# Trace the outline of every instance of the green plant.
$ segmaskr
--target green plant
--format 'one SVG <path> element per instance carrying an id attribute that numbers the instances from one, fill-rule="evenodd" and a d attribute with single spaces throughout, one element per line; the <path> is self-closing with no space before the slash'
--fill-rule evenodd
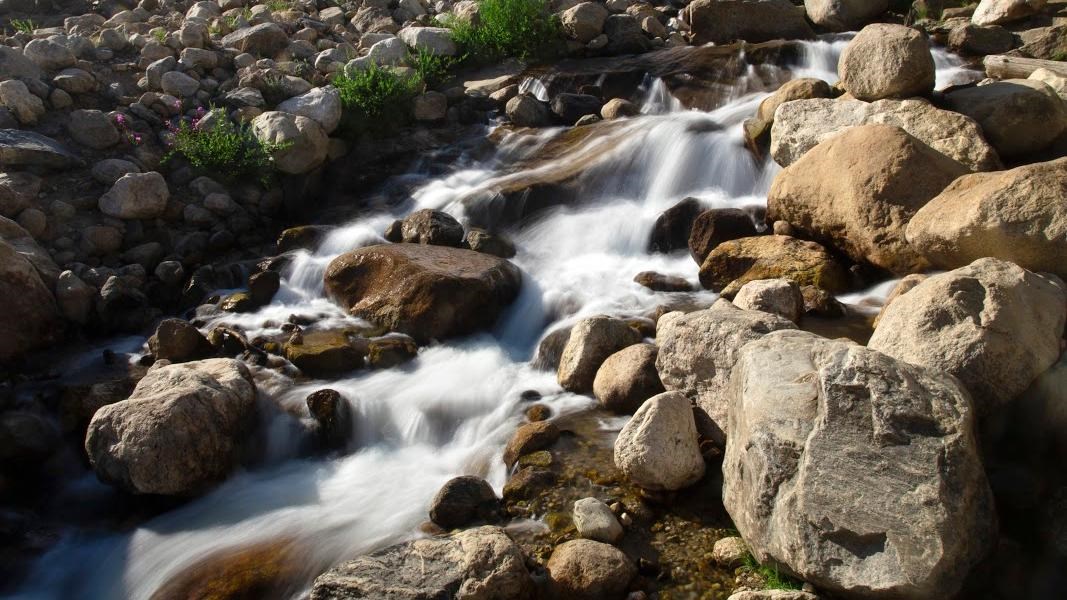
<path id="1" fill-rule="evenodd" d="M 432 87 L 441 83 L 446 80 L 450 69 L 454 66 L 457 60 L 452 57 L 436 55 L 423 49 L 419 49 L 411 58 L 412 67 L 418 74 L 427 87 Z"/>
<path id="2" fill-rule="evenodd" d="M 452 29 L 453 40 L 462 48 L 468 58 L 476 62 L 488 63 L 510 57 L 527 60 L 543 58 L 552 53 L 554 45 L 560 38 L 560 24 L 558 18 L 552 15 L 546 0 L 480 0 L 478 25 L 472 25 L 468 22 L 454 19 L 443 22 Z"/>
<path id="3" fill-rule="evenodd" d="M 270 12 L 278 12 L 288 10 L 292 7 L 290 0 L 267 0 L 266 5 L 270 10 Z"/>
<path id="4" fill-rule="evenodd" d="M 36 28 L 36 24 L 30 19 L 12 19 L 10 22 L 11 27 L 17 32 L 32 34 Z"/>
<path id="5" fill-rule="evenodd" d="M 388 68 L 384 68 L 371 63 L 364 69 L 351 72 L 346 70 L 335 76 L 332 82 L 339 93 L 345 111 L 346 125 L 349 129 L 379 131 L 407 118 L 412 98 L 421 91 L 421 82 L 418 76 L 405 77 Z"/>
<path id="6" fill-rule="evenodd" d="M 762 565 L 750 554 L 746 554 L 741 568 L 748 572 L 758 575 L 764 582 L 766 589 L 798 590 L 802 587 L 800 583 L 788 576 L 780 573 L 777 565 Z"/>
<path id="7" fill-rule="evenodd" d="M 180 154 L 195 168 L 226 180 L 232 180 L 252 176 L 257 177 L 265 184 L 272 166 L 272 153 L 285 149 L 288 145 L 264 143 L 257 138 L 248 125 L 237 125 L 226 116 L 209 128 L 201 128 L 197 119 L 192 122 L 183 120 L 176 126 L 170 126 L 173 139 L 170 150 L 164 158 L 165 162 Z"/>
<path id="8" fill-rule="evenodd" d="M 161 45 L 165 45 L 167 40 L 168 34 L 167 30 L 161 27 L 152 30 L 151 34 L 156 41 Z"/>

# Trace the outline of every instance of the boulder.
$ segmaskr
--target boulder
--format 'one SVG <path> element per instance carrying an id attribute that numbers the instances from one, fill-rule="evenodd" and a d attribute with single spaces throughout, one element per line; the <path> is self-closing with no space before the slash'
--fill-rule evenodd
<path id="1" fill-rule="evenodd" d="M 642 488 L 656 491 L 665 490 L 669 491 L 682 489 L 699 481 L 704 476 L 705 466 L 700 450 L 695 418 L 689 399 L 682 393 L 673 391 L 660 394 L 646 401 L 621 430 L 614 444 L 614 463 L 632 483 Z"/>
<path id="2" fill-rule="evenodd" d="M 315 579 L 310 596 L 311 600 L 331 600 L 385 598 L 392 600 L 424 600 L 432 598 L 464 598 L 484 600 L 527 600 L 533 593 L 533 583 L 526 569 L 522 549 L 498 527 L 484 526 L 459 532 L 451 537 L 420 539 L 393 546 L 339 565 Z"/>
<path id="3" fill-rule="evenodd" d="M 798 324 L 804 313 L 804 299 L 800 287 L 793 281 L 782 279 L 766 279 L 750 281 L 742 286 L 732 301 L 734 305 L 743 310 L 752 311 L 760 311 L 776 315 Z"/>
<path id="4" fill-rule="evenodd" d="M 509 100 L 505 107 L 505 112 L 510 121 L 515 125 L 521 127 L 542 127 L 551 123 L 551 115 L 549 109 L 543 102 L 530 95 L 521 94 Z"/>
<path id="5" fill-rule="evenodd" d="M 621 414 L 631 414 L 638 409 L 645 400 L 665 391 L 656 369 L 657 348 L 654 344 L 638 343 L 625 348 L 609 356 L 598 369 L 593 384 L 593 392 L 602 407 L 610 411 Z"/>
<path id="6" fill-rule="evenodd" d="M 34 62 L 27 57 L 18 49 L 6 46 L 0 46 L 0 80 L 27 79 L 34 80 L 42 78 L 42 72 L 35 62 Z"/>
<path id="7" fill-rule="evenodd" d="M 695 198 L 686 198 L 665 211 L 657 217 L 650 235 L 648 251 L 667 253 L 687 248 L 691 230 L 695 220 L 705 209 L 701 202 Z"/>
<path id="8" fill-rule="evenodd" d="M 194 97 L 199 90 L 200 86 L 200 82 L 196 79 L 179 71 L 171 71 L 164 73 L 161 77 L 160 84 L 162 91 L 175 97 L 181 99 Z"/>
<path id="9" fill-rule="evenodd" d="M 476 522 L 491 522 L 500 518 L 500 502 L 491 486 L 483 479 L 472 476 L 460 476 L 447 481 L 433 498 L 429 511 L 431 522 L 447 530 L 464 527 Z"/>
<path id="10" fill-rule="evenodd" d="M 608 10 L 602 5 L 595 2 L 582 2 L 560 13 L 560 21 L 564 32 L 570 37 L 584 44 L 591 41 L 603 32 L 605 21 L 609 15 Z"/>
<path id="11" fill-rule="evenodd" d="M 6 218 L 0 218 L 0 241 L 5 242 L 21 255 L 28 260 L 40 276 L 48 290 L 53 288 L 61 271 L 46 250 L 33 238 L 31 234 L 17 223 Z"/>
<path id="12" fill-rule="evenodd" d="M 587 393 L 592 391 L 596 375 L 603 363 L 612 355 L 626 347 L 640 342 L 642 335 L 624 320 L 605 316 L 597 316 L 583 319 L 573 326 L 561 356 L 556 378 L 563 389 L 577 393 Z"/>
<path id="13" fill-rule="evenodd" d="M 586 539 L 570 540 L 555 547 L 546 565 L 551 593 L 556 597 L 572 600 L 603 600 L 622 599 L 630 582 L 637 574 L 637 569 L 624 553 L 611 545 Z"/>
<path id="14" fill-rule="evenodd" d="M 984 26 L 1008 23 L 1033 15 L 1042 10 L 1047 5 L 1047 0 L 981 0 L 970 19 L 975 25 Z"/>
<path id="15" fill-rule="evenodd" d="M 889 6 L 889 0 L 804 0 L 804 4 L 807 15 L 812 22 L 826 29 L 839 32 L 856 30 L 887 10 Z"/>
<path id="16" fill-rule="evenodd" d="M 699 45 L 710 43 L 721 44 L 737 40 L 758 43 L 778 39 L 808 39 L 814 37 L 814 32 L 804 18 L 804 14 L 788 0 L 697 0 L 688 5 L 682 14 L 683 18 L 690 26 L 692 44 Z"/>
<path id="17" fill-rule="evenodd" d="M 759 235 L 751 216 L 745 211 L 735 208 L 709 209 L 701 213 L 693 220 L 687 243 L 691 255 L 698 264 L 702 264 L 710 252 L 724 242 Z"/>
<path id="18" fill-rule="evenodd" d="M 917 212 L 908 224 L 906 234 L 909 244 L 936 266 L 948 269 L 964 266 L 982 257 L 994 257 L 1012 262 L 1032 271 L 1047 271 L 1067 280 L 1067 189 L 1067 157 L 1050 162 L 1036 163 L 1005 171 L 971 174 L 959 178 Z"/>
<path id="19" fill-rule="evenodd" d="M 80 279 L 72 271 L 68 270 L 60 273 L 56 283 L 55 294 L 56 303 L 63 318 L 72 322 L 83 325 L 87 323 L 92 312 L 94 300 L 98 291 Z"/>
<path id="20" fill-rule="evenodd" d="M 737 239 L 719 244 L 707 257 L 700 267 L 700 281 L 704 287 L 731 297 L 746 283 L 753 280 L 779 278 L 789 279 L 800 285 L 812 285 L 834 293 L 844 291 L 848 286 L 848 274 L 846 269 L 819 244 L 781 235 L 772 235 Z"/>
<path id="21" fill-rule="evenodd" d="M 85 449 L 99 478 L 133 493 L 186 496 L 200 492 L 224 478 L 236 463 L 243 438 L 256 420 L 256 388 L 250 372 L 244 364 L 232 359 L 210 359 L 202 361 L 176 364 L 153 369 L 140 381 L 128 399 L 99 408 L 91 420 L 85 442 Z"/>
<path id="22" fill-rule="evenodd" d="M 953 27 L 949 33 L 947 40 L 948 47 L 955 52 L 969 55 L 982 56 L 992 54 L 1000 54 L 1010 51 L 1014 44 L 1014 35 L 1008 30 L 999 26 L 982 27 L 972 23 L 964 22 Z"/>
<path id="23" fill-rule="evenodd" d="M 767 133 L 775 118 L 775 113 L 780 105 L 793 101 L 817 98 L 833 98 L 833 90 L 825 81 L 814 78 L 800 78 L 786 82 L 776 91 L 761 102 L 754 117 L 745 121 L 744 128 L 747 140 L 750 144 L 759 140 Z"/>
<path id="24" fill-rule="evenodd" d="M 137 165 L 129 161 L 121 159 L 104 159 L 94 164 L 91 171 L 93 179 L 100 183 L 111 187 L 116 181 L 124 175 L 131 173 L 139 173 L 140 169 Z"/>
<path id="25" fill-rule="evenodd" d="M 310 394 L 304 399 L 309 413 L 318 426 L 319 437 L 327 449 L 344 449 L 352 435 L 353 427 L 353 422 L 352 410 L 347 400 L 336 390 L 328 389 L 320 389 Z"/>
<path id="26" fill-rule="evenodd" d="M 352 314 L 393 330 L 410 335 L 421 343 L 451 336 L 468 334 L 492 326 L 503 311 L 517 296 L 523 279 L 519 269 L 507 261 L 490 255 L 461 249 L 417 244 L 390 244 L 366 247 L 341 255 L 330 263 L 324 275 L 326 294 Z"/>
<path id="27" fill-rule="evenodd" d="M 979 416 L 985 416 L 1010 403 L 1040 374 L 1056 362 L 1060 354 L 1066 314 L 1067 287 L 1058 277 L 1033 273 L 1008 262 L 992 258 L 982 258 L 962 268 L 929 277 L 885 307 L 868 346 L 904 362 L 946 372 L 958 378 L 973 397 Z"/>
<path id="28" fill-rule="evenodd" d="M 984 85 L 954 90 L 946 94 L 947 105 L 953 110 L 968 116 L 978 122 L 988 140 L 1002 157 L 1010 158 L 1040 151 L 1052 144 L 1067 128 L 1067 106 L 1048 85 L 1041 81 L 1025 79 L 1009 79 Z"/>
<path id="29" fill-rule="evenodd" d="M 732 569 L 742 566 L 750 554 L 748 547 L 742 538 L 735 536 L 720 538 L 714 544 L 712 550 L 712 560 L 717 564 L 724 567 Z"/>
<path id="30" fill-rule="evenodd" d="M 163 320 L 157 328 L 153 336 L 149 338 L 147 343 L 150 351 L 156 360 L 166 360 L 176 363 L 189 361 L 204 357 L 212 352 L 212 348 L 207 339 L 197 328 L 188 322 L 181 319 L 169 318 Z"/>
<path id="31" fill-rule="evenodd" d="M 670 292 L 686 292 L 693 291 L 693 286 L 688 280 L 683 277 L 668 275 L 650 271 L 639 272 L 634 278 L 633 281 L 653 291 Z"/>
<path id="32" fill-rule="evenodd" d="M 71 50 L 64 45 L 53 39 L 45 38 L 38 38 L 28 42 L 23 50 L 24 56 L 45 71 L 55 71 L 74 66 L 77 59 Z"/>
<path id="33" fill-rule="evenodd" d="M 122 139 L 119 131 L 108 115 L 98 110 L 76 110 L 71 113 L 67 128 L 72 138 L 81 145 L 97 150 L 109 148 L 119 143 Z"/>
<path id="34" fill-rule="evenodd" d="M 278 24 L 271 22 L 267 22 L 239 29 L 223 37 L 220 44 L 224 47 L 236 49 L 239 53 L 248 53 L 265 57 L 271 58 L 288 45 L 289 39 L 284 29 Z"/>
<path id="35" fill-rule="evenodd" d="M 682 393 L 708 415 L 718 428 L 725 432 L 728 420 L 728 403 L 727 390 L 732 370 L 742 347 L 749 342 L 756 340 L 773 331 L 796 328 L 795 323 L 770 313 L 740 309 L 726 300 L 719 300 L 708 309 L 685 314 L 678 312 L 669 313 L 659 319 L 656 341 L 659 348 L 656 364 L 660 379 L 667 390 Z"/>
<path id="36" fill-rule="evenodd" d="M 458 54 L 459 50 L 452 38 L 452 33 L 450 29 L 443 27 L 406 27 L 397 32 L 397 37 L 415 51 L 423 51 L 435 56 L 454 56 Z"/>
<path id="37" fill-rule="evenodd" d="M 898 126 L 934 149 L 965 165 L 973 171 L 988 171 L 1002 168 L 996 152 L 983 136 L 982 128 L 971 118 L 952 111 L 938 109 L 924 99 L 882 100 L 871 103 L 853 100 L 812 99 L 785 103 L 777 110 L 771 132 L 771 155 L 779 165 L 788 167 L 821 142 L 837 135 L 852 127 L 869 124 L 881 124 Z"/>
<path id="38" fill-rule="evenodd" d="M 21 124 L 33 127 L 47 111 L 41 99 L 30 92 L 26 85 L 22 82 L 17 80 L 0 81 L 0 104 L 10 110 Z"/>
<path id="39" fill-rule="evenodd" d="M 412 213 L 403 219 L 401 223 L 401 241 L 407 243 L 461 247 L 464 237 L 464 231 L 462 225 L 453 217 L 447 213 L 431 209 L 422 209 Z"/>
<path id="40" fill-rule="evenodd" d="M 640 116 L 641 110 L 639 106 L 628 100 L 621 98 L 614 98 L 609 100 L 602 106 L 600 116 L 605 120 L 610 120 L 627 117 Z"/>
<path id="41" fill-rule="evenodd" d="M 807 332 L 779 330 L 745 346 L 735 366 L 730 391 L 730 423 L 723 466 L 723 502 L 733 521 L 758 561 L 781 565 L 784 570 L 838 597 L 915 599 L 953 597 L 969 571 L 992 547 L 996 533 L 993 501 L 979 454 L 970 399 L 955 379 L 938 370 L 913 366 L 850 342 L 828 340 Z"/>
<path id="42" fill-rule="evenodd" d="M 777 175 L 768 195 L 768 219 L 786 221 L 809 237 L 837 248 L 857 262 L 865 262 L 898 275 L 922 271 L 929 263 L 905 238 L 905 227 L 915 213 L 956 179 L 968 173 L 967 167 L 935 150 L 899 127 L 887 125 L 864 125 L 852 128 L 821 143 Z"/>
<path id="43" fill-rule="evenodd" d="M 516 254 L 516 249 L 512 241 L 500 234 L 494 233 L 478 228 L 471 228 L 466 233 L 464 237 L 464 242 L 471 250 L 485 253 L 504 258 L 513 258 Z"/>
<path id="44" fill-rule="evenodd" d="M 610 508 L 603 502 L 595 498 L 584 498 L 574 502 L 572 516 L 574 524 L 579 536 L 585 539 L 611 544 L 621 539 L 624 533 L 622 526 Z"/>
<path id="45" fill-rule="evenodd" d="M 70 68 L 61 70 L 53 79 L 53 83 L 57 88 L 70 94 L 86 94 L 95 91 L 98 85 L 94 76 L 90 73 L 82 69 L 74 68 Z"/>
<path id="46" fill-rule="evenodd" d="M 0 163 L 7 168 L 21 166 L 35 166 L 56 169 L 66 169 L 83 166 L 83 161 L 60 143 L 51 138 L 35 132 L 12 129 L 0 129 Z"/>
<path id="47" fill-rule="evenodd" d="M 1028 79 L 1041 81 L 1047 84 L 1067 103 L 1067 75 L 1058 74 L 1044 68 L 1039 68 L 1031 73 Z"/>
<path id="48" fill-rule="evenodd" d="M 604 36 L 595 38 L 587 46 L 594 50 L 599 48 L 597 41 L 606 38 L 606 44 L 603 48 L 604 52 L 611 55 L 628 54 L 638 54 L 646 52 L 651 48 L 651 42 L 645 34 L 637 18 L 629 14 L 612 14 L 604 21 Z"/>
<path id="49" fill-rule="evenodd" d="M 325 86 L 313 89 L 303 94 L 291 98 L 277 105 L 276 110 L 308 118 L 319 124 L 325 134 L 329 135 L 339 126 L 342 114 L 342 107 L 340 95 L 337 89 L 332 86 Z"/>
<path id="50" fill-rule="evenodd" d="M 166 209 L 170 194 L 166 181 L 160 173 L 152 171 L 147 173 L 129 173 L 118 179 L 108 192 L 99 198 L 98 205 L 100 211 L 109 216 L 121 219 L 152 219 L 162 216 Z"/>
<path id="51" fill-rule="evenodd" d="M 923 281 L 929 277 L 925 274 L 910 274 L 900 279 L 889 293 L 884 302 L 879 313 L 875 318 L 873 324 L 876 329 L 882 315 L 887 307 L 897 298 L 906 293 Z"/>
<path id="52" fill-rule="evenodd" d="M 31 260 L 20 252 L 4 238 L 0 236 L 0 297 L 4 298 L 4 310 L 0 312 L 0 363 L 19 357 L 32 350 L 44 347 L 55 341 L 62 332 L 62 324 L 55 299 Z"/>
<path id="53" fill-rule="evenodd" d="M 872 24 L 863 28 L 849 43 L 840 56 L 838 69 L 843 87 L 854 97 L 860 100 L 871 101 L 887 98 L 904 98 L 929 95 L 933 90 L 935 83 L 935 67 L 928 41 L 919 31 L 900 25 L 890 24 Z"/>
<path id="54" fill-rule="evenodd" d="M 39 176 L 26 172 L 0 172 L 0 216 L 14 219 L 35 200 L 41 189 L 43 181 Z"/>
<path id="55" fill-rule="evenodd" d="M 440 92 L 430 91 L 413 98 L 413 115 L 417 121 L 428 122 L 440 121 L 446 118 L 448 107 L 448 99 L 446 95 Z"/>
<path id="56" fill-rule="evenodd" d="M 603 103 L 600 98 L 587 94 L 560 93 L 552 99 L 550 106 L 552 111 L 562 123 L 569 125 L 573 125 L 586 115 L 599 115 Z"/>
<path id="57" fill-rule="evenodd" d="M 336 330 L 309 331 L 287 342 L 284 347 L 285 358 L 303 372 L 312 376 L 325 377 L 354 370 L 362 367 L 364 363 L 364 355 L 356 345 L 347 332 Z"/>
<path id="58" fill-rule="evenodd" d="M 509 469 L 523 456 L 552 446 L 560 438 L 560 432 L 556 425 L 549 421 L 537 421 L 522 425 L 517 430 L 506 446 L 503 455 L 503 460 Z"/>
<path id="59" fill-rule="evenodd" d="M 278 111 L 269 111 L 261 114 L 252 121 L 252 131 L 261 142 L 280 145 L 273 153 L 274 164 L 276 168 L 284 173 L 298 175 L 311 171 L 324 163 L 328 154 L 329 141 L 326 133 L 318 122 L 306 117 Z"/>

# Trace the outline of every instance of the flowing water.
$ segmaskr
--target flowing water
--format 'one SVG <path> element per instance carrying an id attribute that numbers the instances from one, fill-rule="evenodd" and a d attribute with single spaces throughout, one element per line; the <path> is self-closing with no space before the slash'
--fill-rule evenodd
<path id="1" fill-rule="evenodd" d="M 836 82 L 835 63 L 849 37 L 839 36 L 805 44 L 801 63 L 786 71 L 765 66 L 736 82 L 731 100 L 712 112 L 685 111 L 659 81 L 648 81 L 642 115 L 625 121 L 609 135 L 585 141 L 543 169 L 555 169 L 579 156 L 594 157 L 582 180 L 581 204 L 547 210 L 522 229 L 509 232 L 519 249 L 514 261 L 524 272 L 523 292 L 493 331 L 425 349 L 405 367 L 375 372 L 358 372 L 338 380 L 297 383 L 278 373 L 260 374 L 268 463 L 234 476 L 211 493 L 122 534 L 83 532 L 70 534 L 40 560 L 21 598 L 148 599 L 167 581 L 217 552 L 285 540 L 299 549 L 304 576 L 290 594 L 304 595 L 313 575 L 340 561 L 417 535 L 432 496 L 448 478 L 465 473 L 481 475 L 500 491 L 506 478 L 500 450 L 521 420 L 520 394 L 528 389 L 540 392 L 556 416 L 587 410 L 593 400 L 561 391 L 553 374 L 536 370 L 527 363 L 544 333 L 593 314 L 644 315 L 663 303 L 665 298 L 630 281 L 637 272 L 651 270 L 696 281 L 698 267 L 686 252 L 654 256 L 646 251 L 648 235 L 657 215 L 685 197 L 696 197 L 709 207 L 761 207 L 778 166 L 756 162 L 742 144 L 741 123 L 767 94 L 791 76 L 812 76 Z M 292 314 L 317 314 L 321 326 L 352 321 L 323 298 L 322 274 L 329 261 L 341 252 L 383 241 L 381 233 L 400 213 L 368 215 L 335 230 L 314 252 L 303 252 L 291 263 L 274 303 L 255 314 L 229 315 L 216 321 L 241 326 L 250 336 L 272 332 Z M 460 161 L 451 173 L 424 182 L 404 209 L 436 208 L 465 220 L 478 193 L 515 174 L 508 168 L 566 130 L 555 129 L 534 133 L 511 133 L 502 140 L 498 154 L 486 162 Z M 326 386 L 338 390 L 352 403 L 355 451 L 341 457 L 297 459 L 301 431 L 299 419 L 306 394 Z M 971 76 L 953 56 L 937 51 L 939 88 Z M 64 496 L 70 503 L 107 495 L 106 489 L 89 474 Z M 696 299 L 709 305 L 716 295 L 700 291 Z M 544 94 L 544 86 L 533 80 L 524 87 Z M 883 284 L 872 293 L 883 298 L 889 287 Z"/>

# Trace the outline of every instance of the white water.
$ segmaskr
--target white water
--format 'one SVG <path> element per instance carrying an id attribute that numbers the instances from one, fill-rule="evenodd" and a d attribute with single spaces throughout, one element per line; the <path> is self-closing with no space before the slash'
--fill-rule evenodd
<path id="1" fill-rule="evenodd" d="M 255 471 L 237 474 L 210 494 L 155 519 L 124 535 L 72 534 L 44 557 L 21 598 L 147 599 L 168 580 L 214 552 L 277 539 L 302 541 L 309 576 L 345 559 L 416 535 L 433 493 L 449 478 L 466 473 L 484 476 L 499 490 L 507 477 L 499 453 L 520 419 L 519 394 L 531 389 L 541 392 L 556 416 L 586 409 L 592 400 L 561 391 L 553 374 L 536 371 L 526 365 L 539 338 L 547 331 L 592 314 L 641 315 L 667 299 L 630 281 L 638 271 L 652 270 L 696 280 L 697 266 L 687 254 L 649 255 L 644 248 L 655 217 L 684 197 L 696 196 L 710 207 L 762 205 L 777 166 L 757 164 L 741 144 L 740 125 L 771 90 L 754 70 L 735 87 L 735 99 L 713 112 L 684 111 L 659 82 L 649 82 L 642 116 L 626 121 L 618 134 L 586 143 L 561 160 L 592 152 L 602 156 L 584 178 L 583 204 L 545 211 L 535 223 L 512 233 L 526 281 L 520 296 L 493 332 L 422 350 L 413 363 L 388 371 L 355 373 L 344 379 L 296 386 L 283 375 L 263 375 L 259 385 L 266 400 L 291 412 L 302 412 L 305 395 L 324 386 L 339 390 L 352 403 L 357 451 L 341 457 L 315 460 L 294 459 L 299 424 L 284 411 L 276 411 L 266 429 L 272 463 Z M 398 214 L 368 216 L 333 232 L 314 253 L 301 253 L 292 264 L 274 304 L 253 315 L 228 315 L 218 321 L 239 325 L 251 335 L 271 331 L 293 313 L 322 315 L 330 325 L 351 319 L 322 298 L 322 272 L 331 259 L 346 250 L 384 241 L 380 234 Z M 470 207 L 462 200 L 507 178 L 507 167 L 564 130 L 510 136 L 492 161 L 430 181 L 413 194 L 413 208 L 443 209 L 462 219 Z M 792 73 L 835 81 L 837 56 L 848 38 L 806 44 L 805 60 Z M 959 62 L 938 53 L 939 86 L 959 75 Z M 87 495 L 105 493 L 88 478 L 78 487 Z M 715 294 L 701 292 L 701 299 L 710 304 Z"/>

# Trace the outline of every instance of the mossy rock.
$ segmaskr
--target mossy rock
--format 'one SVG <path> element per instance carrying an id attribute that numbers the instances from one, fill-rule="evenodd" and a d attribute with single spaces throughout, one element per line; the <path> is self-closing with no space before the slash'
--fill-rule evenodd
<path id="1" fill-rule="evenodd" d="M 220 303 L 220 307 L 223 311 L 240 313 L 245 312 L 249 312 L 255 309 L 257 305 L 249 293 L 245 292 L 237 292 L 224 297 Z"/>
<path id="2" fill-rule="evenodd" d="M 362 367 L 364 363 L 364 355 L 356 346 L 350 334 L 345 331 L 322 331 L 304 332 L 299 343 L 292 341 L 285 344 L 285 357 L 301 371 L 313 376 L 334 374 L 351 371 Z"/>

